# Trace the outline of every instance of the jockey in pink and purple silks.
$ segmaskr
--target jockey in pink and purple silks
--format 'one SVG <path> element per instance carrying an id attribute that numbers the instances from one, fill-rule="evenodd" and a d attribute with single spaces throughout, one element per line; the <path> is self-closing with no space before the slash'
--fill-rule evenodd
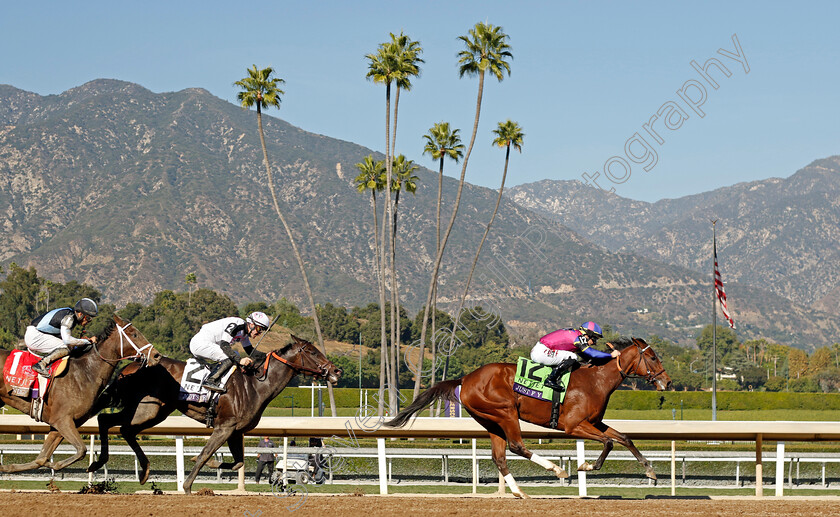
<path id="1" fill-rule="evenodd" d="M 601 328 L 595 323 L 590 321 L 585 323 L 578 329 L 560 329 L 543 336 L 532 349 L 530 356 L 533 361 L 554 367 L 545 381 L 545 385 L 554 389 L 562 390 L 559 380 L 563 373 L 580 361 L 579 353 L 593 359 L 607 359 L 620 356 L 620 352 L 614 350 L 609 354 L 593 348 L 597 339 L 603 337 Z"/>

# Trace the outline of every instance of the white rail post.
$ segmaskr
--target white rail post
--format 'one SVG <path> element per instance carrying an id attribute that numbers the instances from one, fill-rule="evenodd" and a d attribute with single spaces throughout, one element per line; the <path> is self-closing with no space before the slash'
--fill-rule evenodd
<path id="1" fill-rule="evenodd" d="M 477 493 L 478 478 L 477 457 L 477 441 L 474 437 L 472 440 L 472 474 L 473 472 L 472 481 L 472 493 L 475 494 Z"/>
<path id="2" fill-rule="evenodd" d="M 777 444 L 776 471 L 775 476 L 775 484 L 776 482 L 775 493 L 776 496 L 783 496 L 784 482 L 784 454 L 785 446 L 784 442 L 780 441 Z"/>
<path id="3" fill-rule="evenodd" d="M 584 441 L 580 439 L 576 441 L 577 458 L 578 468 L 585 463 L 585 454 Z M 578 474 L 579 496 L 587 496 L 586 475 L 586 471 L 578 471 L 577 474 Z"/>
<path id="4" fill-rule="evenodd" d="M 94 436 L 92 433 L 90 436 L 90 449 L 89 462 L 89 466 L 93 464 L 94 458 Z M 89 472 L 88 478 L 89 484 L 93 484 L 93 472 Z"/>
<path id="5" fill-rule="evenodd" d="M 385 450 L 385 438 L 377 438 L 378 467 L 380 482 L 380 495 L 388 495 L 387 472 L 387 464 Z"/>
<path id="6" fill-rule="evenodd" d="M 185 480 L 184 469 L 184 436 L 176 436 L 175 440 L 176 458 L 176 469 L 177 491 L 183 493 L 184 491 L 183 485 Z"/>
<path id="7" fill-rule="evenodd" d="M 287 480 L 287 470 L 288 448 L 288 437 L 283 437 L 282 471 L 282 476 L 281 485 L 285 487 Z"/>
<path id="8" fill-rule="evenodd" d="M 675 453 L 676 449 L 676 443 L 673 439 L 671 442 L 671 496 L 676 496 L 676 474 L 675 470 L 676 466 L 676 457 Z"/>
<path id="9" fill-rule="evenodd" d="M 763 496 L 763 475 L 762 456 L 763 436 L 760 432 L 756 437 L 756 466 L 755 470 L 756 474 L 756 490 L 755 494 L 758 498 Z"/>

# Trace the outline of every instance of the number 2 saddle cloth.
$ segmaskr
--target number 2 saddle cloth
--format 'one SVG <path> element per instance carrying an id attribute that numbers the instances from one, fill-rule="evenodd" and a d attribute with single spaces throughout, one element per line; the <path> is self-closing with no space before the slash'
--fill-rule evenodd
<path id="1" fill-rule="evenodd" d="M 43 358 L 26 350 L 13 350 L 6 360 L 3 371 L 4 381 L 11 394 L 20 397 L 27 397 L 34 395 L 33 390 L 37 393 L 45 393 L 52 378 L 62 374 L 66 369 L 68 358 L 66 357 L 53 363 L 50 367 L 51 376 L 46 381 L 45 386 L 39 386 L 38 375 L 31 367 Z"/>
<path id="2" fill-rule="evenodd" d="M 204 381 L 211 371 L 193 358 L 189 358 L 185 367 L 183 376 L 180 383 L 179 400 L 184 400 L 190 402 L 203 403 L 207 402 L 216 394 L 203 387 Z M 223 388 L 237 367 L 234 367 L 229 370 L 221 380 L 220 384 Z"/>
<path id="3" fill-rule="evenodd" d="M 552 370 L 552 366 L 549 366 L 534 362 L 525 357 L 520 357 L 517 364 L 516 373 L 514 380 L 513 389 L 517 393 L 540 400 L 550 402 L 554 401 L 555 390 L 544 385 L 545 380 Z M 571 371 L 566 371 L 561 378 L 561 386 L 567 387 Z M 563 390 L 559 395 L 558 402 L 562 403 L 567 390 Z"/>

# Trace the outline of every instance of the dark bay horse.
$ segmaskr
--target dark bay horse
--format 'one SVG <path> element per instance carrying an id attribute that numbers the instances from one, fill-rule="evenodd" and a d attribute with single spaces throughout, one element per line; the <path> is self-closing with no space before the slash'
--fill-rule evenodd
<path id="1" fill-rule="evenodd" d="M 192 484 L 201 469 L 226 440 L 234 459 L 234 463 L 222 463 L 218 467 L 236 470 L 242 467 L 244 462 L 244 434 L 256 427 L 266 407 L 286 386 L 296 374 L 303 373 L 326 379 L 334 385 L 342 373 L 311 343 L 292 336 L 295 341 L 276 352 L 269 353 L 261 363 L 246 371 L 237 368 L 226 384 L 227 392 L 221 395 L 217 403 L 214 429 L 205 446 L 195 459 L 195 465 L 184 481 L 183 490 L 189 495 Z M 186 362 L 164 358 L 157 367 L 151 368 L 124 370 L 114 387 L 112 405 L 123 408 L 117 414 L 100 413 L 98 417 L 102 450 L 98 460 L 89 467 L 90 472 L 100 469 L 108 460 L 108 429 L 119 425 L 123 437 L 136 454 L 142 472 L 140 480 L 142 485 L 147 481 L 150 471 L 148 459 L 137 442 L 137 435 L 162 421 L 176 410 L 197 421 L 204 422 L 209 404 L 179 400 L 180 384 Z"/>
<path id="2" fill-rule="evenodd" d="M 123 359 L 138 358 L 148 365 L 156 365 L 162 356 L 136 328 L 114 315 L 113 320 L 104 330 L 90 350 L 79 356 L 72 354 L 66 373 L 53 379 L 41 417 L 51 428 L 38 457 L 31 463 L 0 465 L 0 472 L 11 473 L 44 467 L 60 470 L 84 457 L 87 450 L 77 428 L 100 410 L 98 397 L 110 379 L 118 363 Z M 0 377 L 0 406 L 6 404 L 26 414 L 30 413 L 32 399 L 13 396 L 4 380 Z M 75 454 L 61 461 L 54 463 L 47 461 L 64 438 L 76 448 Z M 0 365 L 4 366 L 11 351 L 0 350 Z"/>
<path id="3" fill-rule="evenodd" d="M 517 485 L 507 466 L 505 452 L 506 444 L 512 452 L 534 462 L 562 478 L 569 476 L 561 467 L 526 449 L 521 436 L 519 419 L 545 427 L 549 426 L 552 403 L 521 395 L 512 389 L 516 365 L 496 363 L 486 365 L 459 379 L 440 382 L 423 393 L 392 420 L 384 423 L 391 427 L 404 427 L 412 416 L 440 398 L 456 401 L 455 388 L 461 386 L 460 401 L 469 414 L 490 433 L 493 459 L 514 495 L 520 498 L 527 497 Z M 610 396 L 628 376 L 639 376 L 651 383 L 660 391 L 670 387 L 671 381 L 654 351 L 641 338 L 616 340 L 615 345 L 622 355 L 598 366 L 581 367 L 571 373 L 565 399 L 560 409 L 558 428 L 571 437 L 597 440 L 605 446 L 594 464 L 586 462 L 577 469 L 581 471 L 599 470 L 616 442 L 628 448 L 645 468 L 647 478 L 656 479 L 652 466 L 638 450 L 630 439 L 602 422 Z"/>

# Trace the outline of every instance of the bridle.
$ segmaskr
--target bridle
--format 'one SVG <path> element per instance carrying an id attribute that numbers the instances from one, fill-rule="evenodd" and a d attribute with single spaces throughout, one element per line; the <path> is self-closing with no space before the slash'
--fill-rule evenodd
<path id="1" fill-rule="evenodd" d="M 98 349 L 97 343 L 93 342 L 93 347 L 100 359 L 109 364 L 115 365 L 121 361 L 127 359 L 141 359 L 144 364 L 148 362 L 153 346 L 150 342 L 142 347 L 138 347 L 131 338 L 125 331 L 131 324 L 130 322 L 122 326 L 115 322 L 115 325 L 120 337 L 120 357 L 116 359 L 109 359 L 104 357 Z M 127 342 L 136 352 L 130 355 L 124 355 Z"/>
<path id="2" fill-rule="evenodd" d="M 318 368 L 313 368 L 300 364 L 295 363 L 280 356 L 276 351 L 273 351 L 269 354 L 267 354 L 262 369 L 261 378 L 266 378 L 268 366 L 272 357 L 277 360 L 283 363 L 296 372 L 302 372 L 306 374 L 310 374 L 316 377 L 326 377 L 329 367 L 329 361 L 327 360 L 316 367 Z M 300 345 L 296 350 L 296 355 L 306 350 L 304 345 Z"/>
<path id="3" fill-rule="evenodd" d="M 652 384 L 656 383 L 656 378 L 665 372 L 664 367 L 657 371 L 652 371 L 649 365 L 645 352 L 650 349 L 655 357 L 655 353 L 648 344 L 643 348 L 634 338 L 632 342 L 639 351 L 639 356 L 637 360 L 636 367 L 627 370 L 636 370 L 643 364 L 646 372 L 645 375 L 625 373 L 620 363 L 620 356 L 616 358 L 616 363 L 618 370 L 622 377 L 622 379 L 631 378 L 636 378 L 643 379 Z M 614 349 L 614 347 L 610 344 L 607 345 Z"/>

